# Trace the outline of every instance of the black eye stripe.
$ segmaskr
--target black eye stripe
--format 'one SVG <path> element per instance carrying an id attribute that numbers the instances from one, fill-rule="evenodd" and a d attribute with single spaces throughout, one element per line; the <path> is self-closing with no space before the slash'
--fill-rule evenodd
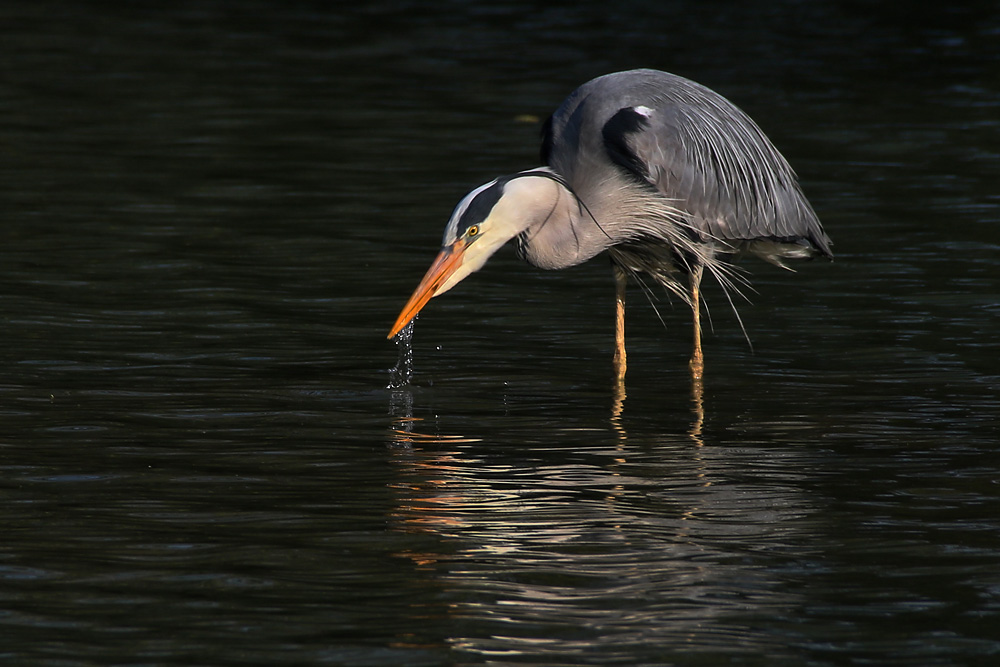
<path id="1" fill-rule="evenodd" d="M 517 178 L 530 176 L 548 178 L 570 189 L 567 183 L 558 175 L 546 170 L 531 170 L 499 178 L 474 196 L 460 216 L 455 229 L 456 238 L 463 236 L 470 226 L 477 225 L 486 219 L 503 194 L 506 184 Z"/>
<path id="2" fill-rule="evenodd" d="M 503 187 L 508 179 L 499 179 L 479 193 L 471 200 L 459 219 L 456 230 L 457 236 L 462 236 L 470 226 L 476 225 L 486 219 L 493 208 L 499 200 L 503 193 Z"/>

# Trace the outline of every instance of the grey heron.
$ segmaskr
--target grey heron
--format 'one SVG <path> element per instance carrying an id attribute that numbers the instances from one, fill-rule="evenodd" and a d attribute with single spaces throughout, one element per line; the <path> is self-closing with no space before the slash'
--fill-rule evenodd
<path id="1" fill-rule="evenodd" d="M 604 75 L 577 88 L 544 124 L 541 155 L 544 166 L 498 178 L 471 191 L 457 205 L 445 229 L 442 248 L 391 329 L 390 339 L 409 323 L 431 298 L 444 293 L 482 266 L 504 244 L 514 239 L 519 257 L 541 269 L 560 269 L 580 264 L 606 250 L 611 259 L 616 286 L 614 369 L 619 380 L 625 375 L 624 312 L 625 288 L 629 277 L 649 276 L 692 307 L 695 345 L 690 364 L 694 378 L 701 378 L 704 366 L 701 344 L 700 285 L 706 271 L 719 281 L 728 296 L 744 278 L 733 271 L 732 258 L 749 253 L 786 269 L 785 260 L 832 255 L 829 239 L 801 189 L 792 168 L 750 117 L 722 96 L 693 81 L 666 72 L 644 69 Z"/>

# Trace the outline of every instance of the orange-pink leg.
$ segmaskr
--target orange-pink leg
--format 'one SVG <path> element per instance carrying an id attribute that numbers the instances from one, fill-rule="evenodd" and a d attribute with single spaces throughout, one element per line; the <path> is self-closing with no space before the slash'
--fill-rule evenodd
<path id="1" fill-rule="evenodd" d="M 627 277 L 624 270 L 615 265 L 613 269 L 616 287 L 615 330 L 616 345 L 613 360 L 613 365 L 616 378 L 619 382 L 623 381 L 626 373 L 627 365 L 626 359 L 624 321 L 624 311 Z"/>
<path id="2" fill-rule="evenodd" d="M 703 273 L 703 266 L 699 265 L 690 273 L 690 284 L 692 301 L 691 304 L 693 313 L 694 333 L 694 347 L 690 363 L 691 374 L 694 379 L 699 380 L 702 378 L 704 371 L 704 363 L 701 342 L 700 305 L 700 285 Z"/>

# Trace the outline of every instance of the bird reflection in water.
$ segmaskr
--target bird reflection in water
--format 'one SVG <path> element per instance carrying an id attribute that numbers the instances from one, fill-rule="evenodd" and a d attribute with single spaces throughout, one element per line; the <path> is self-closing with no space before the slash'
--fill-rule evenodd
<path id="1" fill-rule="evenodd" d="M 536 624 L 547 629 L 565 624 L 573 635 L 587 618 L 607 613 L 614 623 L 616 601 L 633 595 L 650 578 L 666 583 L 669 595 L 715 596 L 715 588 L 729 585 L 728 573 L 689 562 L 692 554 L 700 558 L 704 552 L 692 530 L 698 527 L 704 493 L 711 493 L 714 475 L 699 438 L 703 418 L 698 401 L 689 441 L 683 434 L 648 437 L 648 433 L 629 443 L 624 383 L 613 382 L 610 420 L 570 419 L 549 424 L 545 432 L 504 433 L 502 437 L 526 444 L 513 450 L 466 435 L 441 433 L 437 418 L 414 416 L 422 389 L 409 384 L 390 393 L 389 461 L 396 471 L 388 487 L 394 498 L 388 524 L 401 544 L 393 553 L 422 575 L 422 586 L 440 593 L 413 599 L 414 622 L 454 625 L 453 619 L 473 621 L 507 632 L 513 622 L 529 638 Z M 489 640 L 472 634 L 452 633 L 444 641 L 453 648 L 476 653 L 488 649 Z M 664 514 L 648 515 L 646 493 L 663 498 Z M 418 634 L 398 636 L 395 647 L 412 647 Z M 664 628 L 692 622 L 666 613 Z M 675 481 L 660 475 L 657 470 L 674 471 Z M 691 397 L 700 400 L 700 382 Z"/>
<path id="2" fill-rule="evenodd" d="M 705 419 L 704 394 L 704 382 L 702 376 L 692 376 L 691 381 L 691 400 L 692 420 L 688 435 L 693 442 L 699 446 L 704 445 L 702 435 Z M 625 383 L 619 378 L 612 384 L 612 401 L 610 419 L 610 423 L 620 442 L 624 443 L 628 438 L 623 419 L 627 395 Z"/>
<path id="3" fill-rule="evenodd" d="M 535 626 L 577 628 L 583 621 L 571 615 L 614 615 L 617 602 L 638 593 L 652 579 L 667 587 L 667 595 L 710 597 L 732 582 L 726 567 L 707 567 L 701 559 L 715 555 L 701 543 L 695 531 L 704 531 L 717 473 L 702 446 L 693 445 L 685 434 L 652 436 L 646 431 L 631 442 L 625 430 L 624 393 L 610 424 L 572 418 L 553 423 L 546 433 L 522 424 L 522 433 L 503 432 L 498 442 L 477 445 L 474 437 L 434 433 L 436 420 L 411 415 L 420 388 L 393 391 L 389 462 L 395 471 L 388 488 L 393 497 L 388 526 L 400 544 L 393 553 L 425 576 L 425 586 L 442 591 L 435 600 L 414 600 L 414 617 L 427 618 L 430 605 L 435 618 L 472 619 L 505 631 L 512 622 L 530 638 Z M 460 633 L 448 635 L 447 642 L 465 650 L 480 651 L 490 639 Z M 644 614 L 663 614 L 665 620 L 687 621 L 680 612 L 647 609 Z M 523 447 L 504 447 L 512 442 L 524 443 Z"/>

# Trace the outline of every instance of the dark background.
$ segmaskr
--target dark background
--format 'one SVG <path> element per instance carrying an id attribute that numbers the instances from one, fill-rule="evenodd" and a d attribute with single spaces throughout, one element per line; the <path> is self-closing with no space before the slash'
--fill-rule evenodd
<path id="1" fill-rule="evenodd" d="M 0 15 L 0 520 L 0 658 L 19 664 L 470 664 L 988 664 L 1000 650 L 1000 520 L 996 415 L 1000 412 L 1000 233 L 1000 20 L 994 3 L 767 2 L 363 3 L 104 3 L 4 2 Z M 415 330 L 413 383 L 385 390 L 398 350 L 384 335 L 435 253 L 450 210 L 467 191 L 492 177 L 537 165 L 539 124 L 573 88 L 594 76 L 631 67 L 662 68 L 707 84 L 749 112 L 793 165 L 835 245 L 836 261 L 799 264 L 794 274 L 747 262 L 757 292 L 738 305 L 752 348 L 719 289 L 709 286 L 704 396 L 693 401 L 688 371 L 690 312 L 663 297 L 651 308 L 637 289 L 630 295 L 628 396 L 611 385 L 612 281 L 603 258 L 561 273 L 536 272 L 507 253 L 424 310 Z"/>

